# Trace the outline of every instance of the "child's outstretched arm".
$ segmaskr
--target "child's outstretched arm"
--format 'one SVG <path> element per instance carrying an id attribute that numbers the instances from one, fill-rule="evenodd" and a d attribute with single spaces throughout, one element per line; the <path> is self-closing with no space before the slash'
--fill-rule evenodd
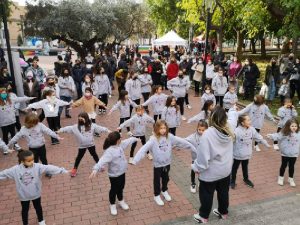
<path id="1" fill-rule="evenodd" d="M 133 120 L 133 117 L 123 122 L 118 128 L 118 130 L 122 130 L 124 127 L 129 127 L 131 124 Z"/>
<path id="2" fill-rule="evenodd" d="M 266 136 L 268 136 L 266 137 L 274 141 L 280 141 L 282 137 L 282 134 L 280 133 L 275 133 L 271 134 L 267 134 Z"/>
<path id="3" fill-rule="evenodd" d="M 107 128 L 96 124 L 93 124 L 93 125 L 95 128 L 95 132 L 98 133 L 108 133 L 112 131 Z"/>
<path id="4" fill-rule="evenodd" d="M 155 122 L 153 118 L 146 114 L 144 114 L 144 115 L 146 119 L 146 123 L 154 124 Z"/>
<path id="5" fill-rule="evenodd" d="M 19 103 L 29 101 L 36 98 L 37 97 L 32 97 L 25 96 L 21 97 L 16 97 L 12 98 L 12 101 L 16 103 Z"/>
<path id="6" fill-rule="evenodd" d="M 53 131 L 44 125 L 45 124 L 39 123 L 40 124 L 42 128 L 42 132 L 52 137 L 53 138 L 60 140 L 63 140 L 63 138 L 62 138 Z"/>
<path id="7" fill-rule="evenodd" d="M 106 109 L 108 108 L 106 106 L 101 100 L 97 99 L 96 98 L 95 103 L 96 105 L 104 107 Z"/>
<path id="8" fill-rule="evenodd" d="M 250 110 L 252 105 L 253 105 L 253 103 L 249 103 L 251 104 L 248 104 L 245 108 L 238 112 L 238 115 L 242 115 L 248 113 L 249 113 Z"/>
<path id="9" fill-rule="evenodd" d="M 142 104 L 143 108 L 145 106 L 147 106 L 152 103 L 153 100 L 153 96 L 151 96 L 147 101 Z"/>
<path id="10" fill-rule="evenodd" d="M 275 123 L 276 123 L 276 121 L 270 111 L 269 107 L 267 106 L 266 105 L 266 110 L 265 114 L 269 119 Z"/>
<path id="11" fill-rule="evenodd" d="M 62 128 L 61 128 L 55 133 L 68 133 L 72 134 L 73 132 L 73 126 L 67 126 Z"/>
<path id="12" fill-rule="evenodd" d="M 141 160 L 145 157 L 147 152 L 152 150 L 153 143 L 150 138 L 146 144 L 141 147 L 134 157 L 133 162 L 132 164 L 135 165 Z"/>
<path id="13" fill-rule="evenodd" d="M 6 169 L 2 171 L 0 171 L 0 180 L 13 179 L 14 179 L 16 174 L 15 173 L 15 167 L 15 166 L 8 169 Z"/>
<path id="14" fill-rule="evenodd" d="M 139 140 L 140 140 L 140 139 L 133 137 L 126 139 L 122 141 L 121 140 L 120 146 L 124 151 L 126 148 Z"/>
<path id="15" fill-rule="evenodd" d="M 25 109 L 25 110 L 32 109 L 39 109 L 43 108 L 43 103 L 42 105 L 43 100 L 33 103 L 29 104 Z"/>
<path id="16" fill-rule="evenodd" d="M 114 105 L 113 106 L 110 110 L 111 111 L 107 114 L 109 115 L 113 114 L 111 113 L 117 110 L 120 106 L 121 102 L 119 101 Z"/>
<path id="17" fill-rule="evenodd" d="M 3 151 L 3 154 L 7 154 L 12 152 L 14 150 L 10 150 L 8 146 L 0 139 L 0 149 L 4 150 Z"/>
<path id="18" fill-rule="evenodd" d="M 189 119 L 188 119 L 187 123 L 199 122 L 199 120 L 204 119 L 203 113 L 200 112 L 200 113 L 194 116 Z"/>
<path id="19" fill-rule="evenodd" d="M 108 163 L 112 161 L 113 157 L 112 156 L 109 152 L 105 151 L 104 152 L 103 156 L 100 159 L 97 164 L 94 165 L 93 170 L 89 177 L 91 179 L 95 177 L 96 177 L 98 171 L 102 171 L 104 170 L 104 166 L 108 164 Z"/>
<path id="20" fill-rule="evenodd" d="M 254 133 L 253 137 L 254 141 L 259 142 L 257 143 L 262 143 L 264 145 L 269 148 L 270 146 L 266 140 L 262 138 L 264 137 L 261 135 L 253 128 L 253 135 Z"/>
<path id="21" fill-rule="evenodd" d="M 18 142 L 18 140 L 22 138 L 24 135 L 24 127 L 23 129 L 21 128 L 22 129 L 18 132 L 16 134 L 9 142 L 8 145 L 9 147 L 14 145 L 14 144 Z"/>
<path id="22" fill-rule="evenodd" d="M 74 108 L 81 106 L 83 102 L 82 98 L 78 99 L 77 101 L 73 102 L 71 106 Z"/>
<path id="23" fill-rule="evenodd" d="M 192 152 L 196 152 L 196 148 L 188 141 L 183 138 L 175 136 L 171 134 L 169 134 L 169 137 L 171 141 L 172 146 L 174 146 L 184 149 L 188 149 L 192 151 Z"/>
<path id="24" fill-rule="evenodd" d="M 34 164 L 39 167 L 39 171 L 40 177 L 43 173 L 52 174 L 50 175 L 62 174 L 66 174 L 70 172 L 66 170 L 66 169 L 62 167 L 58 167 L 53 165 L 45 165 L 37 163 L 38 164 Z"/>

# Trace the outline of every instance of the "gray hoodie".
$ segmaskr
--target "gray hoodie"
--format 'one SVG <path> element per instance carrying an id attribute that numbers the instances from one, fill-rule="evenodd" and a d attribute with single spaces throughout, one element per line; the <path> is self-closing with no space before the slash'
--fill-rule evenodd
<path id="1" fill-rule="evenodd" d="M 110 113 L 115 112 L 113 111 L 119 110 L 120 112 L 120 118 L 126 118 L 130 117 L 130 107 L 131 105 L 134 109 L 135 107 L 136 109 L 137 105 L 136 103 L 129 99 L 129 100 L 124 103 L 126 104 L 123 104 L 120 100 L 111 108 Z"/>
<path id="2" fill-rule="evenodd" d="M 21 201 L 27 201 L 34 200 L 41 197 L 42 186 L 41 177 L 43 173 L 51 174 L 52 175 L 69 173 L 65 170 L 66 169 L 51 165 L 43 165 L 38 163 L 34 163 L 32 167 L 27 168 L 22 164 L 17 165 L 5 170 L 0 172 L 0 180 L 11 179 L 15 181 L 16 185 L 16 189 L 18 194 Z"/>
<path id="3" fill-rule="evenodd" d="M 202 136 L 200 144 L 197 150 L 197 158 L 192 165 L 192 170 L 200 172 L 199 179 L 203 181 L 210 182 L 216 181 L 225 178 L 231 174 L 233 159 L 233 138 L 220 132 L 214 127 L 209 127 Z M 228 113 L 228 123 L 232 130 L 236 127 L 237 119 L 238 115 L 234 109 L 230 109 Z"/>
<path id="4" fill-rule="evenodd" d="M 168 95 L 167 95 L 163 93 L 159 94 L 155 94 L 150 97 L 147 101 L 142 104 L 142 106 L 149 106 L 147 105 L 151 104 L 153 112 L 154 115 L 158 115 L 162 114 L 163 108 L 165 107 L 166 101 L 168 97 Z"/>
<path id="5" fill-rule="evenodd" d="M 203 109 L 200 113 L 194 116 L 187 120 L 189 121 L 186 122 L 191 123 L 195 122 L 197 123 L 201 120 L 205 120 L 207 123 L 209 118 L 210 112 L 209 110 L 208 112 L 208 116 L 206 116 L 205 112 Z"/>
<path id="6" fill-rule="evenodd" d="M 238 101 L 238 98 L 236 93 L 232 93 L 228 91 L 225 95 L 223 100 L 224 106 L 225 109 L 229 109 L 235 105 Z"/>
<path id="7" fill-rule="evenodd" d="M 71 97 L 72 97 L 76 89 L 74 81 L 72 77 L 70 76 L 65 76 L 67 77 L 60 76 L 58 79 L 58 85 L 60 89 L 60 96 Z"/>
<path id="8" fill-rule="evenodd" d="M 228 87 L 228 85 L 227 78 L 225 76 L 221 76 L 217 75 L 217 76 L 213 78 L 212 83 L 212 88 L 214 91 L 214 95 L 217 96 L 224 96 L 227 91 Z"/>
<path id="9" fill-rule="evenodd" d="M 127 120 L 119 126 L 122 130 L 125 127 L 131 127 L 132 129 L 131 131 L 133 135 L 134 136 L 138 137 L 139 136 L 145 136 L 146 134 L 146 125 L 149 124 L 154 124 L 155 122 L 152 117 L 148 116 L 145 112 L 144 114 L 140 116 L 136 114 L 131 118 Z"/>
<path id="10" fill-rule="evenodd" d="M 140 80 L 141 84 L 141 92 L 144 93 L 149 93 L 151 92 L 151 88 L 152 82 L 153 84 L 152 78 L 150 74 L 141 74 L 143 75 L 139 75 L 138 78 Z"/>
<path id="11" fill-rule="evenodd" d="M 288 120 L 294 118 L 295 116 L 296 118 L 298 114 L 296 110 L 294 109 L 296 108 L 287 108 L 283 106 L 279 108 L 277 114 L 280 119 L 278 125 L 278 127 L 283 128 L 285 124 Z"/>
<path id="12" fill-rule="evenodd" d="M 106 128 L 98 125 L 94 123 L 91 124 L 91 128 L 89 131 L 85 131 L 85 127 L 84 126 L 80 126 L 80 131 L 78 124 L 73 125 L 71 126 L 67 126 L 60 129 L 59 132 L 73 134 L 76 138 L 80 149 L 83 148 L 87 148 L 93 146 L 95 146 L 94 139 L 94 134 L 97 133 L 108 133 L 109 131 L 110 130 Z"/>
<path id="13" fill-rule="evenodd" d="M 57 117 L 58 115 L 59 107 L 62 106 L 70 105 L 70 103 L 68 102 L 63 101 L 57 98 L 52 102 L 47 99 L 44 99 L 38 102 L 33 103 L 28 105 L 26 109 L 43 109 L 46 119 L 48 117 Z"/>
<path id="14" fill-rule="evenodd" d="M 185 138 L 185 140 L 187 140 L 189 142 L 195 147 L 196 151 L 202 150 L 200 149 L 199 148 L 201 142 L 202 136 L 203 135 L 201 135 L 197 132 L 194 133 Z M 193 152 L 192 150 L 192 161 L 196 160 L 197 156 L 197 152 Z"/>
<path id="15" fill-rule="evenodd" d="M 7 145 L 1 140 L 1 137 L 0 139 L 0 149 L 4 150 L 3 151 L 3 153 L 8 153 L 9 149 Z"/>
<path id="16" fill-rule="evenodd" d="M 213 101 L 213 104 L 216 105 L 216 99 L 214 95 L 210 93 L 211 94 L 203 93 L 202 97 L 201 95 L 200 109 L 202 110 L 203 107 L 205 102 L 209 100 Z"/>
<path id="17" fill-rule="evenodd" d="M 240 115 L 242 115 L 248 113 L 249 116 L 251 120 L 252 126 L 257 129 L 261 129 L 263 126 L 265 116 L 266 116 L 271 120 L 274 122 L 275 122 L 275 120 L 268 107 L 264 104 L 259 106 L 253 103 L 251 103 L 245 108 L 239 112 L 237 113 Z"/>
<path id="18" fill-rule="evenodd" d="M 42 146 L 45 145 L 45 141 L 44 134 L 46 134 L 52 137 L 57 139 L 58 137 L 56 133 L 51 130 L 42 123 L 38 123 L 37 125 L 29 129 L 24 126 L 21 129 L 10 141 L 8 144 L 8 146 L 12 146 L 13 144 L 17 143 L 19 139 L 24 138 L 26 139 L 28 146 L 28 147 L 33 148 L 37 148 Z"/>
<path id="19" fill-rule="evenodd" d="M 128 93 L 128 95 L 131 100 L 135 100 L 140 99 L 142 95 L 141 92 L 142 94 L 141 85 L 141 81 L 138 79 L 130 79 L 128 80 L 127 80 L 125 84 L 125 88 Z"/>
<path id="20" fill-rule="evenodd" d="M 168 138 L 164 137 L 156 138 L 158 137 L 152 136 L 150 138 L 146 144 L 142 146 L 140 150 L 138 151 L 133 160 L 133 164 L 137 164 L 140 160 L 144 158 L 147 152 L 149 151 L 152 153 L 153 157 L 153 165 L 155 168 L 164 167 L 171 164 L 172 154 L 172 147 L 176 146 L 176 147 L 189 149 L 192 151 L 196 152 L 196 150 L 194 146 L 183 138 L 177 137 L 169 133 Z"/>
<path id="21" fill-rule="evenodd" d="M 30 97 L 29 97 L 23 96 L 25 97 L 20 97 L 12 98 L 10 99 L 11 103 L 10 105 L 9 102 L 6 102 L 5 105 L 0 105 L 0 127 L 2 127 L 10 125 L 16 123 L 15 106 L 16 103 L 25 102 L 30 100 L 34 98 Z"/>
<path id="22" fill-rule="evenodd" d="M 98 163 L 93 167 L 93 171 L 98 171 L 104 168 L 105 165 L 108 165 L 108 173 L 109 177 L 117 177 L 123 174 L 127 171 L 128 165 L 126 157 L 124 152 L 127 147 L 138 141 L 138 139 L 134 137 L 121 141 L 120 145 L 110 146 L 108 149 L 104 150 L 104 152 Z"/>
<path id="23" fill-rule="evenodd" d="M 109 79 L 107 75 L 105 74 L 101 75 L 97 75 L 95 76 L 95 80 L 94 82 L 96 86 L 97 93 L 94 93 L 95 96 L 100 96 L 98 95 L 106 94 L 110 95 L 111 93 L 111 87 Z"/>
<path id="24" fill-rule="evenodd" d="M 175 128 L 180 126 L 181 121 L 181 117 L 180 110 L 177 110 L 176 107 L 164 107 L 164 108 L 161 115 L 161 119 L 166 121 L 167 124 L 169 128 Z"/>
<path id="25" fill-rule="evenodd" d="M 82 93 L 85 93 L 85 89 L 88 87 L 90 87 L 92 89 L 93 93 L 93 95 L 97 95 L 98 91 L 97 86 L 95 82 L 87 84 L 88 83 L 83 82 L 82 85 Z"/>
<path id="26" fill-rule="evenodd" d="M 288 136 L 285 136 L 281 133 L 283 132 L 281 132 L 277 133 L 271 134 L 271 139 L 275 140 L 273 141 L 278 141 L 279 148 L 281 152 L 281 155 L 287 157 L 297 157 L 299 156 L 300 144 L 300 132 L 296 133 L 293 133 Z"/>
<path id="27" fill-rule="evenodd" d="M 167 86 L 170 91 L 172 91 L 172 95 L 176 97 L 176 98 L 185 97 L 186 94 L 188 89 L 189 84 L 187 79 L 177 77 L 172 79 L 167 82 Z"/>
<path id="28" fill-rule="evenodd" d="M 241 160 L 245 160 L 250 159 L 252 155 L 253 141 L 255 141 L 263 144 L 268 147 L 269 146 L 266 140 L 264 140 L 262 136 L 256 131 L 254 127 L 244 128 L 246 127 L 238 126 L 235 130 L 235 140 L 233 146 L 233 153 L 234 159 Z"/>

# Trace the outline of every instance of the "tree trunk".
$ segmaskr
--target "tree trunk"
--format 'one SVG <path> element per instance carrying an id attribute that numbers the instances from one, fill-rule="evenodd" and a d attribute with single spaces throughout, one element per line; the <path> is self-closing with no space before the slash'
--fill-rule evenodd
<path id="1" fill-rule="evenodd" d="M 285 38 L 283 42 L 283 45 L 281 50 L 281 54 L 284 54 L 289 53 L 289 48 L 290 50 L 289 45 L 289 38 Z"/>
<path id="2" fill-rule="evenodd" d="M 254 38 L 251 38 L 250 41 L 250 43 L 252 54 L 256 54 L 257 53 L 256 50 L 256 42 Z"/>
<path id="3" fill-rule="evenodd" d="M 221 26 L 217 34 L 218 48 L 219 46 L 220 52 L 223 52 L 223 35 L 224 37 L 223 32 L 223 27 Z"/>
<path id="4" fill-rule="evenodd" d="M 297 38 L 293 38 L 293 42 L 292 51 L 295 56 L 297 53 L 298 43 L 299 37 L 295 37 Z"/>
<path id="5" fill-rule="evenodd" d="M 265 41 L 265 37 L 261 36 L 260 38 L 261 44 L 261 56 L 262 58 L 266 58 L 266 50 Z"/>
<path id="6" fill-rule="evenodd" d="M 240 60 L 243 54 L 243 45 L 244 35 L 242 31 L 237 31 L 237 46 L 236 55 L 239 60 Z"/>

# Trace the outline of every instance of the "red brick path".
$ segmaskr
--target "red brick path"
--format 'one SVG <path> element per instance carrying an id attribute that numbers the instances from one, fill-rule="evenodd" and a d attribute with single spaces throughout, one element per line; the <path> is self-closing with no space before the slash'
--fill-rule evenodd
<path id="1" fill-rule="evenodd" d="M 146 224 L 154 224 L 175 219 L 179 217 L 191 215 L 196 212 L 192 204 L 188 201 L 183 192 L 171 179 L 169 186 L 169 192 L 174 199 L 163 207 L 157 206 L 153 200 L 153 189 L 152 185 L 153 169 L 151 162 L 145 159 L 137 166 L 130 166 L 126 176 L 125 199 L 131 208 L 127 213 L 118 208 L 118 216 L 111 216 L 109 212 L 108 192 L 110 185 L 106 173 L 102 173 L 93 181 L 87 179 L 94 164 L 92 157 L 87 153 L 79 166 L 79 173 L 77 177 L 71 178 L 67 175 L 61 175 L 55 176 L 51 179 L 43 178 L 43 188 L 42 201 L 45 219 L 48 225 L 52 225 L 119 224 L 125 225 Z M 249 167 L 249 174 L 255 185 L 255 189 L 250 189 L 243 185 L 240 172 L 237 179 L 238 185 L 235 191 L 231 191 L 231 206 L 269 198 L 292 192 L 300 191 L 300 185 L 296 188 L 291 188 L 287 185 L 279 187 L 276 182 L 280 161 L 280 154 L 271 149 L 267 150 L 263 146 L 263 152 L 255 153 Z M 0 225 L 14 225 L 21 224 L 20 203 L 17 197 L 14 181 L 0 181 Z M 49 136 L 46 144 L 49 163 L 71 169 L 77 153 L 77 146 L 75 138 L 71 135 L 63 134 L 64 139 L 60 145 L 54 146 L 49 145 Z M 98 123 L 113 130 L 118 126 L 119 120 L 118 111 L 110 117 L 100 115 L 97 119 Z M 16 152 L 12 155 L 6 156 L 0 155 L 0 170 L 11 167 L 17 163 Z M 182 121 L 182 125 L 178 130 L 177 135 L 184 137 L 194 132 L 196 124 L 190 125 Z M 186 111 L 187 118 L 199 112 L 199 98 L 194 98 L 190 93 L 190 99 L 193 109 Z M 175 151 L 174 154 L 186 164 L 186 168 L 189 169 L 191 160 L 190 153 L 183 151 Z M 77 119 L 78 109 L 72 109 L 72 119 L 62 119 L 63 126 L 75 123 Z M 268 122 L 261 132 L 264 134 L 275 131 L 276 127 Z M 101 156 L 104 136 L 96 139 L 97 152 Z M 36 218 L 33 206 L 31 206 L 30 215 L 30 224 L 37 224 Z M 300 171 L 296 168 L 295 179 L 300 181 Z M 116 96 L 109 100 L 109 107 L 116 101 Z M 24 140 L 19 143 L 25 147 Z M 129 154 L 129 149 L 125 154 Z"/>

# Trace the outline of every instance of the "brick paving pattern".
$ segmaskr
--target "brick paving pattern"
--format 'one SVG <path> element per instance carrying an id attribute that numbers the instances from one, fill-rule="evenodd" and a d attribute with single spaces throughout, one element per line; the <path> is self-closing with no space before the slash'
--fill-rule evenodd
<path id="1" fill-rule="evenodd" d="M 196 212 L 199 206 L 198 194 L 191 194 L 189 190 L 190 186 L 190 175 L 191 153 L 185 150 L 179 151 L 174 150 L 173 161 L 169 186 L 169 193 L 174 199 L 161 208 L 153 202 L 153 171 L 152 162 L 145 158 L 138 166 L 130 166 L 126 175 L 126 184 L 124 197 L 131 208 L 127 213 L 118 208 L 118 216 L 111 216 L 109 210 L 108 192 L 110 187 L 109 180 L 106 173 L 100 173 L 98 177 L 91 182 L 88 177 L 95 162 L 87 152 L 80 165 L 77 177 L 73 178 L 67 175 L 61 175 L 53 176 L 51 180 L 43 177 L 43 185 L 42 204 L 47 225 L 62 225 L 108 224 L 137 225 L 167 223 L 182 217 L 189 217 Z M 256 186 L 253 190 L 247 187 L 242 183 L 241 168 L 238 173 L 236 190 L 230 192 L 230 205 L 235 207 L 242 204 L 255 202 L 300 191 L 300 171 L 296 163 L 295 179 L 299 186 L 292 188 L 286 184 L 283 188 L 276 184 L 280 162 L 280 154 L 271 148 L 267 150 L 263 145 L 262 152 L 254 153 L 249 165 L 249 176 Z M 21 206 L 16 193 L 14 181 L 0 181 L 0 225 L 17 225 L 22 223 L 20 214 Z M 77 145 L 74 136 L 63 134 L 64 139 L 60 145 L 50 146 L 50 137 L 46 137 L 46 143 L 48 163 L 72 169 L 77 152 Z M 119 115 L 116 111 L 111 117 L 103 116 L 98 116 L 96 123 L 114 130 L 118 127 Z M 16 153 L 6 156 L 0 155 L 0 170 L 11 167 L 17 163 Z M 183 120 L 181 125 L 177 132 L 178 136 L 185 137 L 195 131 L 196 124 L 188 124 Z M 185 110 L 188 118 L 199 112 L 199 98 L 194 98 L 191 90 L 190 100 L 193 110 Z M 79 109 L 71 109 L 72 120 L 62 117 L 62 126 L 70 125 L 76 123 Z M 276 126 L 270 122 L 266 122 L 262 130 L 262 134 L 276 131 Z M 104 137 L 96 138 L 97 153 L 101 156 Z M 37 224 L 34 208 L 31 205 L 30 216 L 30 224 Z M 109 108 L 116 100 L 116 93 L 109 101 Z M 26 147 L 26 143 L 22 140 L 19 145 Z M 129 156 L 129 148 L 125 155 Z"/>

